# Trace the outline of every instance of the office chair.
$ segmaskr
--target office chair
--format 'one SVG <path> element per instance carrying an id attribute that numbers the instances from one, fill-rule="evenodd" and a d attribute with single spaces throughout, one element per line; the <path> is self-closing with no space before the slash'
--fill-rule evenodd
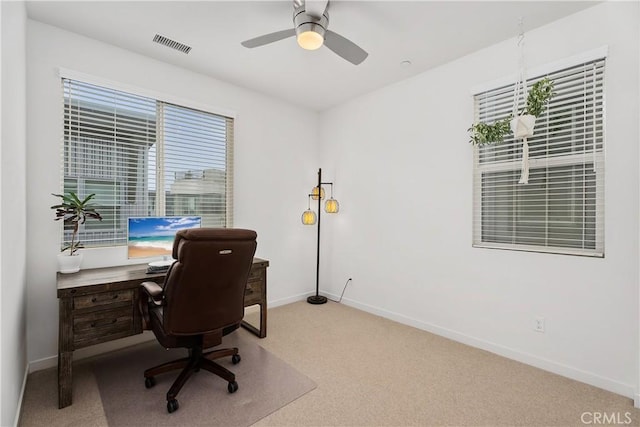
<path id="1" fill-rule="evenodd" d="M 237 348 L 220 349 L 204 353 L 203 349 L 219 345 L 223 337 L 239 327 L 244 315 L 244 294 L 256 247 L 256 234 L 253 230 L 201 228 L 178 231 L 173 244 L 173 256 L 176 260 L 166 274 L 163 288 L 153 282 L 142 282 L 140 289 L 140 305 L 145 329 L 151 329 L 162 346 L 166 348 L 188 348 L 189 356 L 148 369 L 144 372 L 145 386 L 149 388 L 155 385 L 155 376 L 176 369 L 182 370 L 166 395 L 168 412 L 172 413 L 179 408 L 176 396 L 191 375 L 201 369 L 214 373 L 228 382 L 228 391 L 233 394 L 239 387 L 232 372 L 212 360 L 232 355 L 232 363 L 237 364 L 241 359 Z"/>

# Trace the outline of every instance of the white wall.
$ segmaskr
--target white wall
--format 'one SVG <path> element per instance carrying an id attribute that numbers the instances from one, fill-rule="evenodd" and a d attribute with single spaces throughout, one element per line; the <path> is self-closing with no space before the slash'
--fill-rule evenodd
<path id="1" fill-rule="evenodd" d="M 607 45 L 609 49 L 606 74 L 606 117 L 605 234 L 606 259 L 472 248 L 472 151 L 466 130 L 473 121 L 472 87 L 504 77 L 515 76 L 517 60 L 516 39 L 506 41 L 325 112 L 321 119 L 321 157 L 333 173 L 336 197 L 341 202 L 341 214 L 323 222 L 323 278 L 320 288 L 338 296 L 347 278 L 354 278 L 345 294 L 346 303 L 632 397 L 638 382 L 639 345 L 638 274 L 638 168 L 638 73 L 638 3 L 616 2 L 599 5 L 526 34 L 526 61 L 533 68 Z M 546 317 L 546 333 L 532 331 L 535 316 Z"/>
<path id="2" fill-rule="evenodd" d="M 313 236 L 306 233 L 298 218 L 306 206 L 306 195 L 315 173 L 318 144 L 318 115 L 262 95 L 35 21 L 27 20 L 27 103 L 28 113 L 27 180 L 28 328 L 28 360 L 32 362 L 57 355 L 57 334 L 58 302 L 56 296 L 56 256 L 59 246 L 59 223 L 53 221 L 54 215 L 49 208 L 56 200 L 49 194 L 59 190 L 62 129 L 62 95 L 58 67 L 65 68 L 122 84 L 160 93 L 176 98 L 235 112 L 235 226 L 255 229 L 258 234 L 257 256 L 270 260 L 268 272 L 268 300 L 272 303 L 285 301 L 312 290 L 314 282 L 314 258 L 304 255 L 314 244 Z M 125 250 L 86 250 L 84 268 L 127 263 Z"/>
<path id="3" fill-rule="evenodd" d="M 0 149 L 0 237 L 1 348 L 2 346 L 0 376 L 1 380 L 0 417 L 0 426 L 14 425 L 19 409 L 19 401 L 23 388 L 27 363 L 26 354 L 26 328 L 25 324 L 26 306 L 26 242 L 26 193 L 25 159 L 26 145 L 26 10 L 23 2 L 0 2 L 1 24 L 1 81 L 2 107 L 0 119 L 2 126 Z"/>

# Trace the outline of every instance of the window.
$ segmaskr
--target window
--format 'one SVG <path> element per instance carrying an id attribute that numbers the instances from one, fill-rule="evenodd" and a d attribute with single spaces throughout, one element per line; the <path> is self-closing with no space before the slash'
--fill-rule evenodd
<path id="1" fill-rule="evenodd" d="M 509 137 L 501 144 L 476 146 L 474 154 L 473 246 L 482 247 L 595 256 L 604 257 L 604 133 L 603 124 L 605 59 L 601 58 L 529 79 L 530 85 L 546 76 L 555 82 L 555 94 L 543 116 L 537 118 L 534 137 L 529 138 L 529 184 L 519 184 L 522 149 L 522 142 Z M 514 85 L 509 85 L 474 95 L 476 120 L 489 123 L 508 117 L 511 112 Z"/>
<path id="2" fill-rule="evenodd" d="M 64 106 L 63 165 L 63 192 L 75 191 L 81 199 L 95 192 L 94 204 L 103 217 L 103 221 L 87 221 L 80 229 L 80 240 L 86 247 L 126 245 L 127 218 L 131 216 L 202 215 L 202 225 L 208 227 L 232 227 L 232 209 L 233 119 L 140 96 L 69 79 L 63 78 Z M 71 230 L 66 227 L 63 236 L 63 244 L 70 240 Z"/>

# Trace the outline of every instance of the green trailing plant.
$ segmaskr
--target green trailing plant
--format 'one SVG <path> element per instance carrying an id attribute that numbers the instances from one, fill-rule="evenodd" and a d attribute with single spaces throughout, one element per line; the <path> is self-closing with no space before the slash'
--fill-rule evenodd
<path id="1" fill-rule="evenodd" d="M 503 142 L 504 136 L 509 132 L 511 116 L 492 124 L 488 124 L 480 122 L 474 124 L 467 130 L 471 133 L 469 142 L 474 145 L 481 145 L 493 143 L 499 143 Z"/>
<path id="2" fill-rule="evenodd" d="M 543 78 L 532 85 L 528 92 L 526 107 L 522 114 L 530 114 L 538 118 L 544 111 L 550 100 L 556 94 L 553 92 L 554 82 L 547 78 Z"/>
<path id="3" fill-rule="evenodd" d="M 504 138 L 510 131 L 510 121 L 514 118 L 510 114 L 507 118 L 497 121 L 492 124 L 481 123 L 481 122 L 473 124 L 468 130 L 470 133 L 470 143 L 474 145 L 480 145 L 503 142 Z M 554 82 L 546 78 L 544 78 L 532 85 L 528 92 L 525 108 L 520 115 L 529 114 L 538 117 L 544 112 L 550 100 L 556 94 L 553 92 Z"/>
<path id="4" fill-rule="evenodd" d="M 76 240 L 80 224 L 84 224 L 87 219 L 93 219 L 102 220 L 101 216 L 89 202 L 96 196 L 92 193 L 81 201 L 73 191 L 65 195 L 61 194 L 51 194 L 60 198 L 60 203 L 50 207 L 56 210 L 56 221 L 62 219 L 65 224 L 72 225 L 73 229 L 71 242 L 63 247 L 61 251 L 69 250 L 69 255 L 73 255 L 78 249 L 83 247 L 82 243 Z"/>

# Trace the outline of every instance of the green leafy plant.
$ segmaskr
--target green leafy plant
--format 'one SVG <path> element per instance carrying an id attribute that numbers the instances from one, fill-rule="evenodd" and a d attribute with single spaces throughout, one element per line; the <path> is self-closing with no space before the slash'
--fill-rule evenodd
<path id="1" fill-rule="evenodd" d="M 62 248 L 61 253 L 69 248 L 69 255 L 73 255 L 78 249 L 83 247 L 82 243 L 76 240 L 80 224 L 84 224 L 87 219 L 93 219 L 102 220 L 101 216 L 89 202 L 95 197 L 95 194 L 91 194 L 81 201 L 74 192 L 70 192 L 66 195 L 60 194 L 51 194 L 60 198 L 61 203 L 50 207 L 56 210 L 56 221 L 62 219 L 65 224 L 69 224 L 73 226 L 73 230 L 71 242 Z"/>
<path id="2" fill-rule="evenodd" d="M 491 124 L 481 123 L 474 123 L 468 130 L 470 133 L 470 143 L 474 145 L 480 145 L 503 142 L 504 138 L 510 131 L 510 121 L 514 118 L 510 114 L 509 117 Z M 544 112 L 550 100 L 556 94 L 553 92 L 554 82 L 547 78 L 543 78 L 532 85 L 528 92 L 526 106 L 520 115 L 529 114 L 538 117 Z"/>
<path id="3" fill-rule="evenodd" d="M 481 145 L 493 143 L 499 143 L 503 142 L 504 137 L 510 130 L 510 125 L 509 123 L 512 117 L 510 115 L 509 117 L 491 124 L 488 124 L 480 122 L 474 124 L 467 130 L 471 133 L 469 142 L 474 145 Z"/>
<path id="4" fill-rule="evenodd" d="M 545 78 L 538 81 L 529 89 L 527 98 L 526 107 L 523 114 L 530 114 L 538 118 L 544 111 L 549 101 L 556 94 L 553 92 L 554 82 L 546 78 Z"/>

